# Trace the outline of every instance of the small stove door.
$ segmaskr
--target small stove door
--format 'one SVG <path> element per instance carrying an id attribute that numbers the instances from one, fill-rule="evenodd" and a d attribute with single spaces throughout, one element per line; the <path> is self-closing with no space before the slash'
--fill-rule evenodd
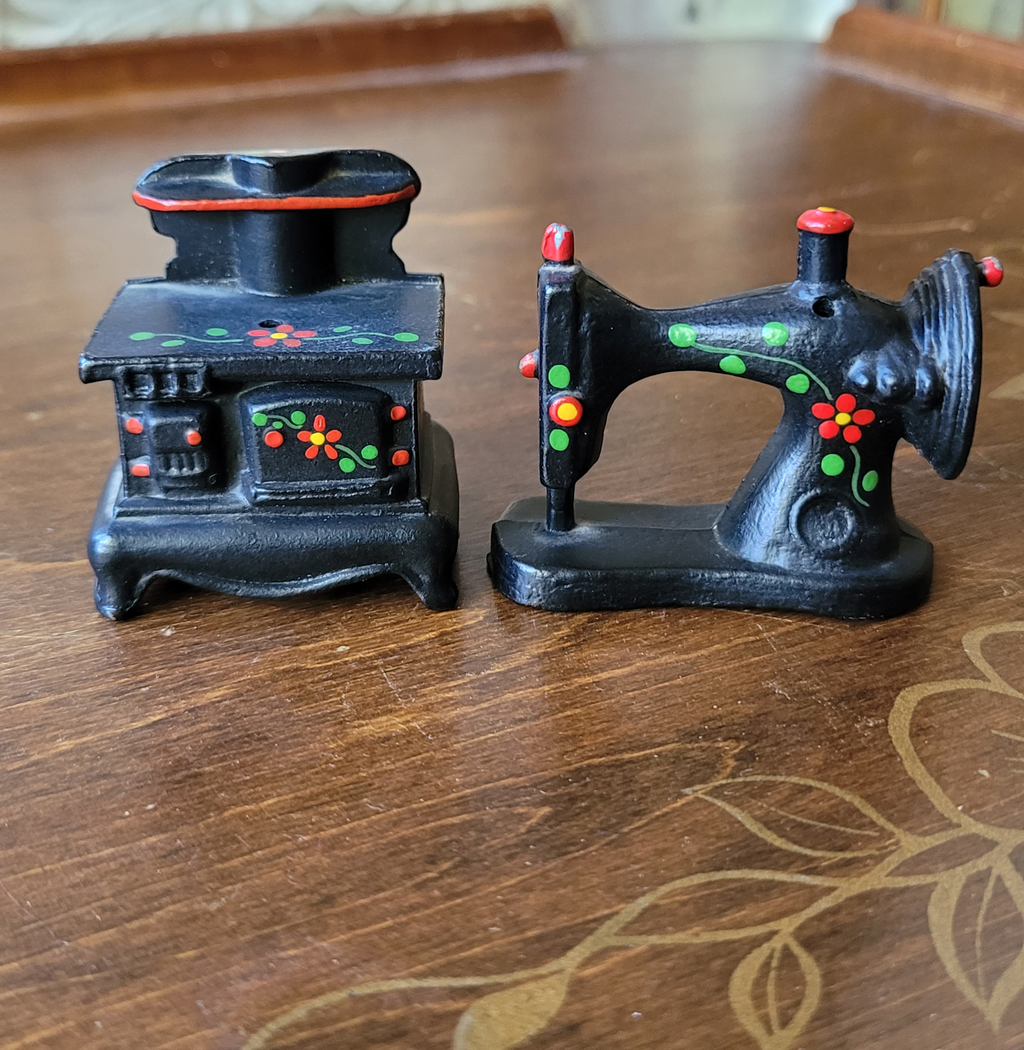
<path id="1" fill-rule="evenodd" d="M 387 456 L 391 435 L 391 399 L 378 389 L 354 384 L 273 384 L 251 389 L 240 396 L 241 424 L 251 488 L 255 499 L 386 498 L 396 496 Z"/>

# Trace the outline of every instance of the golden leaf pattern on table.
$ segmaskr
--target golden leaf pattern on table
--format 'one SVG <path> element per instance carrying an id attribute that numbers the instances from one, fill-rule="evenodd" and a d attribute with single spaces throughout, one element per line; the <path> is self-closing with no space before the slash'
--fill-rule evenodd
<path id="1" fill-rule="evenodd" d="M 821 977 L 819 969 L 812 956 L 796 941 L 787 935 L 780 935 L 750 952 L 733 971 L 729 986 L 729 999 L 742 1025 L 757 1042 L 761 1050 L 786 1050 L 799 1037 L 816 1011 L 821 995 Z M 778 995 L 778 974 L 787 957 L 795 960 L 803 976 L 803 995 L 796 1011 L 788 1022 L 783 1022 Z M 763 1011 L 758 1008 L 754 992 L 762 972 L 766 971 L 764 983 L 765 1004 Z"/>
<path id="2" fill-rule="evenodd" d="M 999 385 L 996 389 L 990 392 L 989 397 L 996 399 L 1007 399 L 1024 400 L 1024 373 L 1021 373 Z"/>
<path id="3" fill-rule="evenodd" d="M 531 968 L 475 976 L 398 978 L 353 986 L 310 999 L 271 1020 L 245 1043 L 243 1050 L 266 1050 L 284 1030 L 296 1027 L 312 1014 L 358 997 L 419 989 L 498 989 L 485 993 L 464 1011 L 454 1032 L 452 1050 L 511 1050 L 545 1029 L 563 1004 L 572 975 L 594 955 L 615 950 L 757 941 L 733 971 L 727 995 L 736 1018 L 760 1050 L 793 1050 L 811 1022 L 821 998 L 823 980 L 817 963 L 795 936 L 803 923 L 864 893 L 931 886 L 926 915 L 935 950 L 953 984 L 995 1030 L 1024 988 L 1024 947 L 996 974 L 985 950 L 986 919 L 998 901 L 1006 900 L 1024 931 L 1024 880 L 1011 859 L 1024 843 L 1024 829 L 994 824 L 968 812 L 947 794 L 914 747 L 914 715 L 924 699 L 967 691 L 987 694 L 1004 716 L 1001 725 L 1020 719 L 1022 733 L 988 727 L 994 738 L 1024 745 L 1024 694 L 1005 681 L 981 652 L 984 643 L 997 636 L 1024 635 L 1023 621 L 979 627 L 963 636 L 963 650 L 982 676 L 920 683 L 901 690 L 891 708 L 888 725 L 891 741 L 906 771 L 948 826 L 923 836 L 898 827 L 861 797 L 834 784 L 795 775 L 725 777 L 684 789 L 678 801 L 658 810 L 660 814 L 688 801 L 712 806 L 736 821 L 762 843 L 819 866 L 814 874 L 763 867 L 702 871 L 670 880 L 625 904 L 562 955 Z M 739 926 L 684 923 L 682 929 L 657 925 L 665 906 L 712 885 L 738 882 L 814 889 L 814 900 L 778 915 L 773 910 L 758 924 Z M 957 918 L 973 888 L 983 886 L 973 931 L 973 959 L 966 958 L 963 937 L 958 941 Z M 782 1003 L 780 980 L 801 986 L 797 1006 Z M 655 924 L 655 932 L 641 932 L 640 916 Z M 943 864 L 933 862 L 944 857 L 958 858 Z"/>
<path id="4" fill-rule="evenodd" d="M 566 994 L 570 976 L 566 971 L 491 993 L 473 1003 L 462 1015 L 456 1028 L 452 1045 L 454 1050 L 510 1050 L 546 1027 L 561 1006 Z"/>
<path id="5" fill-rule="evenodd" d="M 976 922 L 975 947 L 975 968 L 978 976 L 973 981 L 968 975 L 968 967 L 962 965 L 956 943 L 954 921 L 958 903 L 968 881 L 977 871 L 976 865 L 964 865 L 943 874 L 938 880 L 929 902 L 928 920 L 936 950 L 947 972 L 957 987 L 981 1012 L 994 1030 L 998 1029 L 1007 1008 L 1024 989 L 1024 946 L 998 977 L 986 995 L 983 973 L 983 928 L 989 903 L 998 885 L 1004 887 L 1016 908 L 1024 930 L 1024 880 L 1005 855 L 995 862 L 987 871 L 988 878 Z"/>
<path id="6" fill-rule="evenodd" d="M 811 857 L 831 859 L 872 856 L 887 852 L 896 845 L 896 828 L 875 810 L 853 795 L 828 784 L 798 777 L 746 776 L 719 780 L 712 785 L 687 790 L 731 815 L 745 827 L 764 841 L 781 849 Z M 814 820 L 792 813 L 781 804 L 772 804 L 768 790 L 785 786 L 791 796 L 798 792 L 802 800 L 801 809 L 813 804 L 818 815 Z M 832 848 L 812 845 L 814 840 L 822 841 L 823 831 Z M 745 791 L 743 799 L 736 797 L 738 789 Z"/>

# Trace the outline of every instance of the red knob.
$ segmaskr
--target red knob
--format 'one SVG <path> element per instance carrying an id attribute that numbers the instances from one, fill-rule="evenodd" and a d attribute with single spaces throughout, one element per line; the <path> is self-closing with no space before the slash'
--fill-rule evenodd
<path id="1" fill-rule="evenodd" d="M 820 206 L 802 213 L 797 220 L 798 229 L 810 232 L 824 234 L 835 234 L 847 232 L 854 227 L 854 219 L 846 213 L 831 207 Z"/>
<path id="2" fill-rule="evenodd" d="M 994 287 L 999 285 L 1003 279 L 1004 273 L 1003 267 L 1000 261 L 994 257 L 984 257 L 978 263 L 980 274 L 982 284 L 989 287 Z"/>
<path id="3" fill-rule="evenodd" d="M 524 377 L 533 379 L 537 378 L 538 351 L 535 351 L 522 357 L 519 363 L 519 371 Z"/>
<path id="4" fill-rule="evenodd" d="M 550 417 L 555 423 L 567 427 L 574 426 L 581 421 L 583 413 L 583 407 L 580 401 L 574 397 L 566 395 L 553 399 L 549 405 L 548 412 Z"/>
<path id="5" fill-rule="evenodd" d="M 545 230 L 542 242 L 542 255 L 546 261 L 568 263 L 573 261 L 574 255 L 574 238 L 573 231 L 565 225 L 557 223 L 551 223 Z"/>

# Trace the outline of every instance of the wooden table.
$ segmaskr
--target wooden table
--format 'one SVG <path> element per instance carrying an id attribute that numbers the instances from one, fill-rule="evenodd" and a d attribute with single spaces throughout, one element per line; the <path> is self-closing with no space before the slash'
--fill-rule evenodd
<path id="1" fill-rule="evenodd" d="M 332 1050 L 359 1048 L 490 1050 L 666 1048 L 685 1050 L 986 1050 L 1024 1046 L 1024 646 L 1024 356 L 1024 182 L 1021 128 L 828 73 L 802 45 L 643 46 L 590 56 L 568 72 L 470 84 L 439 84 L 13 131 L 2 135 L 0 537 L 0 1046 L 19 1049 Z M 949 245 L 1003 257 L 1007 280 L 986 296 L 985 380 L 973 455 L 961 479 L 946 484 L 907 446 L 895 458 L 896 505 L 936 543 L 934 594 L 920 611 L 888 623 L 841 622 L 800 615 L 677 609 L 558 616 L 516 606 L 493 593 L 483 567 L 490 524 L 512 499 L 537 491 L 536 385 L 517 376 L 516 360 L 536 345 L 534 286 L 541 230 L 556 218 L 575 227 L 578 256 L 612 285 L 644 304 L 670 306 L 792 278 L 797 213 L 822 202 L 855 214 L 850 280 L 891 297 Z M 455 436 L 463 498 L 459 609 L 431 614 L 402 583 L 376 582 L 324 598 L 259 603 L 158 585 L 142 617 L 115 625 L 95 615 L 83 538 L 117 444 L 109 389 L 79 385 L 75 359 L 123 278 L 158 273 L 172 250 L 129 199 L 138 172 L 177 152 L 306 145 L 379 146 L 411 161 L 425 187 L 396 246 L 412 269 L 445 272 L 449 296 L 445 378 L 426 389 L 428 406 Z M 671 374 L 629 389 L 613 410 L 603 458 L 579 490 L 582 497 L 708 502 L 728 498 L 779 418 L 775 392 L 723 376 Z"/>

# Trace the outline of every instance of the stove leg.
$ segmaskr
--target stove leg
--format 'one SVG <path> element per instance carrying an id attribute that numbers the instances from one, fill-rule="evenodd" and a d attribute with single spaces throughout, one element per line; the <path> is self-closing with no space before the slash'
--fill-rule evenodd
<path id="1" fill-rule="evenodd" d="M 451 563 L 445 567 L 435 566 L 425 569 L 414 567 L 403 569 L 401 575 L 428 609 L 435 611 L 449 610 L 456 606 L 458 598 L 458 590 L 452 578 Z"/>
<path id="2" fill-rule="evenodd" d="M 97 574 L 94 592 L 95 607 L 105 618 L 113 620 L 122 620 L 129 617 L 140 599 L 143 588 L 138 579 L 113 578 L 109 576 Z"/>

